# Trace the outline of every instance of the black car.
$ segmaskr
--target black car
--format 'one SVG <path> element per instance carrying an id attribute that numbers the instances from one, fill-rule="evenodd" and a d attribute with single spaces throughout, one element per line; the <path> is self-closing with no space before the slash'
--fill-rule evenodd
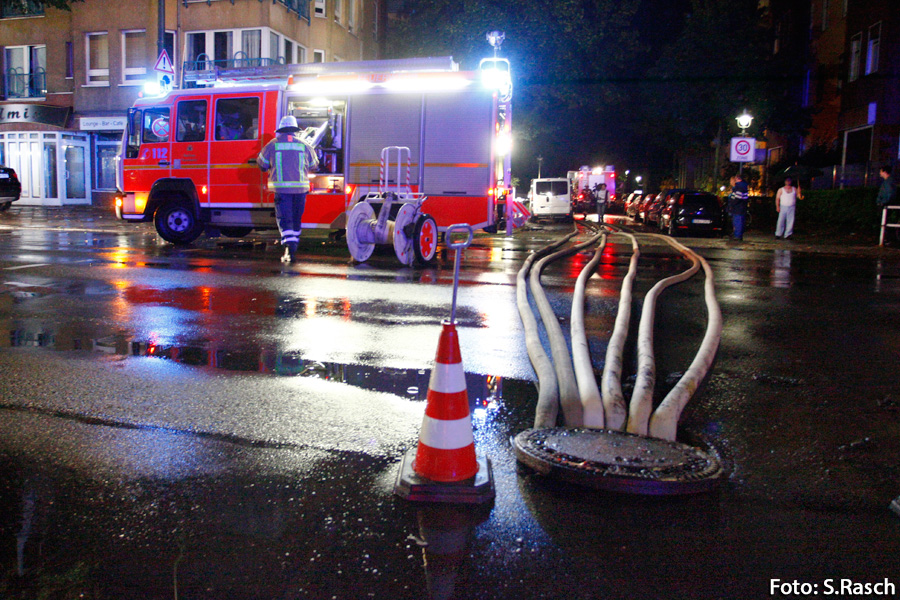
<path id="1" fill-rule="evenodd" d="M 685 233 L 713 233 L 720 234 L 724 231 L 725 213 L 722 203 L 718 197 L 710 193 L 698 191 L 682 190 L 672 195 L 660 215 L 660 229 L 666 230 L 670 235 L 674 236 Z"/>
<path id="2" fill-rule="evenodd" d="M 7 210 L 11 206 L 12 202 L 19 200 L 21 192 L 21 184 L 14 169 L 0 165 L 0 212 Z"/>

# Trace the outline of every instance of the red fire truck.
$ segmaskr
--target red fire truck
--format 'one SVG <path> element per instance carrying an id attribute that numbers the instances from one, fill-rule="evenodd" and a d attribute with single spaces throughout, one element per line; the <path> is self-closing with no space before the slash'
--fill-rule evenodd
<path id="1" fill-rule="evenodd" d="M 452 224 L 463 223 L 493 232 L 505 209 L 505 195 L 510 188 L 511 87 L 507 60 L 485 58 L 477 71 L 461 71 L 451 58 L 437 58 L 253 67 L 200 69 L 186 74 L 185 80 L 204 87 L 175 90 L 161 97 L 140 97 L 129 111 L 120 164 L 120 190 L 116 210 L 117 218 L 132 221 L 153 221 L 161 238 L 176 244 L 189 244 L 207 228 L 238 238 L 255 229 L 275 229 L 273 194 L 266 189 L 267 176 L 254 162 L 263 145 L 271 139 L 282 115 L 293 114 L 303 129 L 317 135 L 320 170 L 312 175 L 302 227 L 344 230 L 348 210 L 369 193 L 379 191 L 384 170 L 380 162 L 383 148 L 395 146 L 409 147 L 411 158 L 403 176 L 409 178 L 411 192 L 425 196 L 423 208 L 442 231 Z M 385 184 L 401 184 L 387 176 Z"/>

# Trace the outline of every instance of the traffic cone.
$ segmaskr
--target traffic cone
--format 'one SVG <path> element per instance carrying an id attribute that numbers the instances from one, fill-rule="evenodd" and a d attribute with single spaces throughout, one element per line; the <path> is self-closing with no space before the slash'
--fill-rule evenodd
<path id="1" fill-rule="evenodd" d="M 479 503 L 494 498 L 494 487 L 490 461 L 476 456 L 464 373 L 456 328 L 452 322 L 444 321 L 434 365 L 430 378 L 426 408 L 417 448 L 410 450 L 404 457 L 395 487 L 395 493 L 411 500 Z"/>
<path id="2" fill-rule="evenodd" d="M 426 408 L 420 433 L 418 448 L 413 466 L 414 471 L 421 476 L 434 481 L 445 482 L 459 481 L 473 477 L 478 471 L 466 384 L 457 332 L 453 324 L 444 322 L 433 369 L 430 376 Z"/>

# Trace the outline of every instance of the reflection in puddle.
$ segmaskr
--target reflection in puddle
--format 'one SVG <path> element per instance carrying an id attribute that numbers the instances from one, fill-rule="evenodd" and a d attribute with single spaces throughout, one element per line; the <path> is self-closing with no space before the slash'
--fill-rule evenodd
<path id="1" fill-rule="evenodd" d="M 771 276 L 771 283 L 772 287 L 781 288 L 787 288 L 791 287 L 791 262 L 792 254 L 790 250 L 774 250 L 773 264 Z"/>
<path id="2" fill-rule="evenodd" d="M 274 344 L 269 348 L 224 347 L 212 342 L 200 342 L 188 345 L 163 345 L 148 341 L 131 339 L 125 336 L 113 336 L 97 339 L 69 339 L 60 344 L 52 331 L 33 331 L 21 329 L 9 331 L 9 346 L 14 347 L 40 347 L 61 350 L 89 350 L 108 355 L 157 358 L 199 368 L 238 373 L 261 373 L 282 376 L 310 377 L 343 383 L 363 389 L 390 393 L 413 400 L 424 401 L 427 397 L 431 369 L 407 369 L 327 362 L 306 358 L 298 351 L 280 351 Z M 465 373 L 470 405 L 475 412 L 495 409 L 502 398 L 502 378 L 498 376 Z"/>

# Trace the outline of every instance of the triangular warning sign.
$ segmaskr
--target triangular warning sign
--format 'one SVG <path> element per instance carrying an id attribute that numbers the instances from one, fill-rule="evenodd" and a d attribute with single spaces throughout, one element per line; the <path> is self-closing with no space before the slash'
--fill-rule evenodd
<path id="1" fill-rule="evenodd" d="M 171 74 L 174 75 L 174 69 L 170 59 L 165 49 L 163 49 L 158 58 L 154 67 L 154 70 L 158 72 Z"/>

